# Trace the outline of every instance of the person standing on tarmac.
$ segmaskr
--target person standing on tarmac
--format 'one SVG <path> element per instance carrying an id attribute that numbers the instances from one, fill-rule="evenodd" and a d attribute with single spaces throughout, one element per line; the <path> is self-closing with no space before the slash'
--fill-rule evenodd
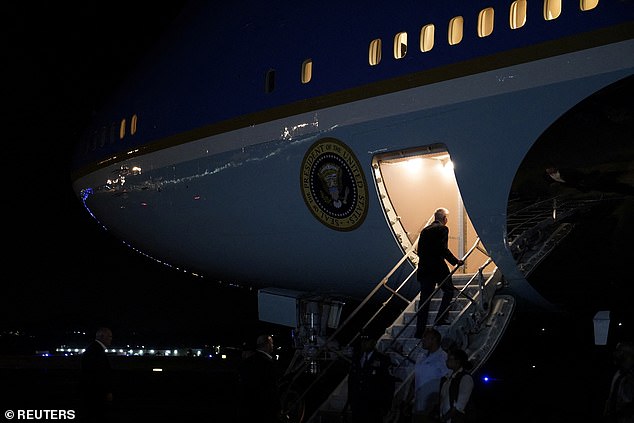
<path id="1" fill-rule="evenodd" d="M 252 354 L 246 355 L 241 364 L 239 372 L 239 383 L 241 396 L 239 415 L 241 423 L 280 423 L 281 405 L 279 387 L 279 371 L 277 363 L 273 356 L 274 348 L 273 336 L 267 335 L 259 335 L 256 341 L 256 349 Z"/>

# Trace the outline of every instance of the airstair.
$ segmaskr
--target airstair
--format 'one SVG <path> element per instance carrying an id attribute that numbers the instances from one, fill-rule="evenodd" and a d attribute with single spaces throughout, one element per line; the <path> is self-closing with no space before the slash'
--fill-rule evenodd
<path id="1" fill-rule="evenodd" d="M 490 297 L 488 306 L 482 308 L 482 301 L 485 291 L 479 288 L 479 284 L 472 286 L 468 280 L 479 275 L 461 275 L 454 278 L 454 284 L 460 293 L 449 309 L 448 319 L 453 323 L 449 325 L 435 327 L 443 336 L 443 348 L 459 347 L 467 351 L 474 366 L 473 371 L 477 371 L 486 361 L 495 348 L 511 317 L 514 305 L 514 299 L 507 295 Z M 378 340 L 377 349 L 389 355 L 393 364 L 392 374 L 397 380 L 392 410 L 385 422 L 398 422 L 400 414 L 410 409 L 413 398 L 414 366 L 418 357 L 425 353 L 421 346 L 420 339 L 414 337 L 416 322 L 416 311 L 421 304 L 418 296 L 403 312 Z M 310 418 L 308 423 L 329 423 L 342 422 L 341 417 L 347 413 L 345 407 L 347 399 L 347 375 L 328 398 Z M 429 317 L 430 322 L 434 322 L 443 292 L 437 291 L 431 298 Z M 490 290 L 485 294 L 492 294 L 500 278 L 499 271 L 489 274 L 485 284 Z M 473 298 L 473 303 L 467 296 Z"/>
<path id="2" fill-rule="evenodd" d="M 520 269 L 526 277 L 571 233 L 575 226 L 574 221 L 581 215 L 601 203 L 605 199 L 583 199 L 560 196 L 547 199 L 521 207 L 509 214 L 507 221 L 507 240 L 510 250 Z"/>
<path id="3" fill-rule="evenodd" d="M 421 302 L 419 296 L 410 301 L 403 297 L 399 292 L 406 282 L 416 274 L 416 268 L 396 287 L 390 287 L 390 279 L 407 258 L 407 253 L 326 342 L 319 352 L 332 358 L 322 365 L 320 373 L 302 393 L 293 393 L 290 408 L 297 409 L 297 404 L 318 398 L 326 386 L 330 394 L 325 394 L 323 399 L 302 410 L 300 419 L 290 419 L 311 423 L 340 423 L 347 412 L 347 372 L 352 354 L 351 349 L 360 334 L 367 332 L 371 324 L 392 300 L 403 301 L 406 305 L 398 317 L 378 336 L 377 349 L 390 356 L 392 363 L 392 374 L 397 380 L 392 412 L 386 422 L 396 422 L 401 412 L 409 407 L 412 396 L 414 365 L 420 354 L 424 353 L 419 339 L 414 337 L 417 315 Z M 493 264 L 489 257 L 475 274 L 456 274 L 457 266 L 443 283 L 452 278 L 456 291 L 453 302 L 447 311 L 450 324 L 436 327 L 443 336 L 443 348 L 455 347 L 463 348 L 470 356 L 475 371 L 481 367 L 492 353 L 508 324 L 514 308 L 514 299 L 507 295 L 496 295 L 497 289 L 502 286 L 502 275 Z M 361 328 L 348 338 L 346 345 L 331 349 L 332 341 L 342 335 L 343 328 L 350 325 L 358 311 L 376 303 L 369 300 L 384 289 L 388 289 L 390 296 L 368 320 L 353 326 Z M 428 322 L 435 322 L 442 295 L 440 285 L 426 301 L 430 302 Z M 466 259 L 477 248 L 485 253 L 478 240 L 462 259 Z M 319 385 L 318 379 L 331 378 L 331 385 Z M 293 372 L 307 372 L 301 363 Z M 339 376 L 327 376 L 328 372 L 334 373 L 339 366 Z M 337 363 L 345 362 L 344 371 Z"/>

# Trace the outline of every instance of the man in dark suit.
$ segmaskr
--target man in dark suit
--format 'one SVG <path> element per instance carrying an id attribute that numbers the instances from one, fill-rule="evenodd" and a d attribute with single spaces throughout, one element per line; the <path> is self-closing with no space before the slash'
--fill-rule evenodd
<path id="1" fill-rule="evenodd" d="M 417 273 L 417 278 L 421 286 L 420 300 L 421 304 L 434 292 L 436 285 L 441 283 L 450 273 L 445 260 L 454 265 L 462 265 L 463 261 L 456 258 L 448 247 L 449 230 L 446 225 L 448 220 L 448 210 L 444 208 L 438 208 L 434 214 L 434 222 L 422 229 L 418 243 L 418 251 L 419 261 Z M 435 325 L 447 324 L 447 318 L 443 314 L 451 302 L 455 288 L 450 277 L 441 287 L 443 294 Z M 422 306 L 417 318 L 416 337 L 421 338 L 427 323 L 429 308 L 429 301 Z"/>
<path id="2" fill-rule="evenodd" d="M 84 413 L 84 421 L 105 421 L 108 419 L 107 414 L 113 398 L 112 393 L 112 380 L 110 363 L 106 354 L 106 349 L 111 345 L 112 339 L 112 332 L 109 328 L 103 327 L 96 331 L 96 338 L 86 349 L 81 357 L 81 394 L 83 399 Z"/>
<path id="3" fill-rule="evenodd" d="M 376 340 L 363 335 L 361 339 L 360 347 L 354 354 L 348 380 L 348 406 L 350 407 L 352 423 L 382 423 L 384 417 L 391 408 L 395 385 L 395 380 L 390 373 L 391 362 L 389 357 L 376 349 Z"/>
<path id="4" fill-rule="evenodd" d="M 281 409 L 279 386 L 279 372 L 277 362 L 273 357 L 274 345 L 272 335 L 261 335 L 257 338 L 255 350 L 245 356 L 239 371 L 240 401 L 241 401 L 239 411 L 241 423 L 259 422 L 264 423 L 274 423 L 280 421 Z"/>

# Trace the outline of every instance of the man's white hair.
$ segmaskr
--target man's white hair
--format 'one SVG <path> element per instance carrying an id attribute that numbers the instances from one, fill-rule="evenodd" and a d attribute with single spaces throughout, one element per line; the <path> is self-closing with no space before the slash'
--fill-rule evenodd
<path id="1" fill-rule="evenodd" d="M 449 214 L 449 213 L 448 209 L 442 207 L 437 209 L 436 210 L 434 213 L 434 218 L 439 221 L 441 220 Z"/>

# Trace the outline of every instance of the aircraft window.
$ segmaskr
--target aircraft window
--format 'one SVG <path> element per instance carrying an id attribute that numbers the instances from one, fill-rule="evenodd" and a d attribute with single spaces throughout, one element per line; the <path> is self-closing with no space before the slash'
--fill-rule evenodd
<path id="1" fill-rule="evenodd" d="M 482 37 L 486 37 L 490 35 L 493 31 L 494 25 L 494 8 L 490 7 L 480 11 L 478 18 L 478 36 L 482 38 Z"/>
<path id="2" fill-rule="evenodd" d="M 85 148 L 84 152 L 87 153 L 92 150 L 94 150 L 96 146 L 96 143 L 97 131 L 93 132 L 91 137 L 87 140 L 85 144 Z"/>
<path id="3" fill-rule="evenodd" d="M 369 50 L 369 63 L 372 67 L 380 63 L 381 59 L 381 39 L 375 39 L 370 43 Z"/>
<path id="4" fill-rule="evenodd" d="M 304 84 L 309 83 L 312 78 L 312 59 L 308 59 L 304 61 L 302 65 L 301 82 Z"/>
<path id="5" fill-rule="evenodd" d="M 561 0 L 544 0 L 544 20 L 552 20 L 556 19 L 560 16 L 561 12 L 562 4 Z"/>
<path id="6" fill-rule="evenodd" d="M 582 11 L 586 11 L 594 9 L 598 4 L 599 0 L 580 0 L 580 8 Z"/>
<path id="7" fill-rule="evenodd" d="M 119 139 L 121 139 L 121 140 L 125 137 L 126 129 L 126 120 L 125 118 L 121 120 L 119 131 Z"/>
<path id="8" fill-rule="evenodd" d="M 116 122 L 112 122 L 110 126 L 110 132 L 108 137 L 109 141 L 110 144 L 114 143 L 116 137 L 117 131 L 117 126 Z"/>
<path id="9" fill-rule="evenodd" d="M 421 52 L 428 52 L 433 48 L 434 44 L 434 36 L 435 28 L 433 24 L 428 24 L 423 26 L 421 30 L 420 41 L 420 48 Z"/>
<path id="10" fill-rule="evenodd" d="M 134 114 L 131 119 L 130 130 L 131 135 L 133 135 L 136 133 L 137 129 L 137 124 L 138 118 L 136 114 Z"/>
<path id="11" fill-rule="evenodd" d="M 394 59 L 400 59 L 406 56 L 407 50 L 407 32 L 399 32 L 394 38 Z"/>
<path id="12" fill-rule="evenodd" d="M 512 3 L 510 10 L 509 23 L 511 29 L 516 29 L 520 28 L 524 26 L 526 22 L 527 6 L 527 0 L 517 0 Z"/>
<path id="13" fill-rule="evenodd" d="M 101 131 L 96 131 L 95 134 L 94 134 L 90 144 L 91 150 L 94 151 L 97 149 L 98 140 L 101 136 L 103 131 L 99 130 Z"/>
<path id="14" fill-rule="evenodd" d="M 269 69 L 266 74 L 265 83 L 265 91 L 266 93 L 270 93 L 274 90 L 275 82 L 275 70 L 273 69 Z"/>
<path id="15" fill-rule="evenodd" d="M 458 16 L 451 19 L 449 23 L 448 34 L 448 41 L 450 45 L 455 45 L 461 42 L 463 37 L 463 25 L 464 21 L 462 16 Z"/>
<path id="16" fill-rule="evenodd" d="M 105 145 L 107 133 L 107 129 L 106 127 L 102 127 L 99 136 L 98 144 L 97 146 L 101 148 L 102 147 Z"/>

